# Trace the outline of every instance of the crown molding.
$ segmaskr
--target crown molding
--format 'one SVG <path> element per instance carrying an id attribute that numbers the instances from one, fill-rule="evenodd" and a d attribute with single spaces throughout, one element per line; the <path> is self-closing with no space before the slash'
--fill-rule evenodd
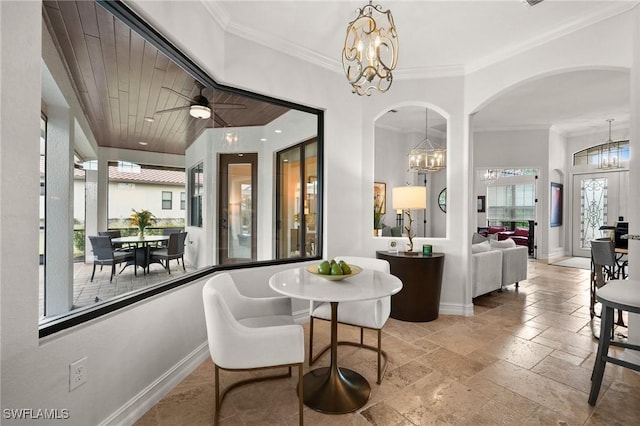
<path id="1" fill-rule="evenodd" d="M 204 0 L 200 0 L 200 2 L 209 13 L 219 26 L 225 31 L 226 31 L 231 21 L 231 18 L 224 7 L 218 2 L 208 1 Z"/>
<path id="2" fill-rule="evenodd" d="M 536 131 L 548 131 L 551 127 L 551 125 L 539 124 L 541 125 L 532 125 L 510 126 L 494 127 L 478 128 L 474 126 L 473 131 L 474 133 L 495 132 L 499 132 Z"/>
<path id="3" fill-rule="evenodd" d="M 426 67 L 398 68 L 394 72 L 394 76 L 399 80 L 411 79 L 432 78 L 452 77 L 465 75 L 465 65 L 457 64 L 453 65 Z"/>
<path id="4" fill-rule="evenodd" d="M 469 64 L 466 68 L 466 73 L 471 73 L 508 59 L 512 57 L 560 38 L 600 22 L 614 17 L 624 13 L 632 9 L 638 5 L 640 1 L 612 1 L 610 5 L 605 9 L 583 16 L 554 30 L 545 33 L 531 39 L 523 43 L 511 45 L 494 54 L 488 55 L 476 61 Z"/>
<path id="5" fill-rule="evenodd" d="M 399 80 L 464 76 L 510 58 L 597 23 L 624 13 L 639 5 L 639 1 L 612 1 L 607 8 L 579 18 L 558 28 L 519 44 L 508 46 L 498 52 L 486 56 L 467 65 L 458 64 L 430 67 L 397 68 L 394 72 L 394 77 Z M 215 1 L 200 0 L 210 14 L 226 33 L 234 35 L 321 67 L 330 71 L 343 74 L 342 64 L 340 60 L 320 54 L 295 43 L 288 39 L 273 36 L 233 22 L 231 17 L 222 3 Z"/>

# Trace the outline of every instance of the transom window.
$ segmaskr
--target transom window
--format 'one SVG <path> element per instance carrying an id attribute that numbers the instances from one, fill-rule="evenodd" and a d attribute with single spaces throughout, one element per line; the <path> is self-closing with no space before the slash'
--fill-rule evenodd
<path id="1" fill-rule="evenodd" d="M 611 154 L 605 153 L 607 147 L 607 143 L 590 147 L 581 151 L 577 152 L 573 155 L 573 166 L 583 165 L 598 166 L 602 164 L 603 156 L 605 157 L 609 155 L 615 156 L 621 164 L 629 161 L 629 140 L 623 140 L 621 141 L 615 141 L 609 144 L 611 150 Z"/>

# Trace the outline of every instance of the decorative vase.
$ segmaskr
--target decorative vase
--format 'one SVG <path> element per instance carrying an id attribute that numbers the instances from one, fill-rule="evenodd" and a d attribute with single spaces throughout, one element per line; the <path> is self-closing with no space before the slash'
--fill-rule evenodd
<path id="1" fill-rule="evenodd" d="M 139 228 L 139 232 L 138 234 L 140 238 L 144 238 L 144 228 Z"/>

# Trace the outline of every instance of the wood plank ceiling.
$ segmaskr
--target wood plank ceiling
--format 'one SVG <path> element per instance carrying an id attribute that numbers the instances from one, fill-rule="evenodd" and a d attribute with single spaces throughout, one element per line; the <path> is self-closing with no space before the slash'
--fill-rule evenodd
<path id="1" fill-rule="evenodd" d="M 185 149 L 207 128 L 234 126 L 263 126 L 288 111 L 288 108 L 212 88 L 204 88 L 202 94 L 213 103 L 214 116 L 206 121 L 189 116 L 189 101 L 163 88 L 169 88 L 192 99 L 200 93 L 200 85 L 197 81 L 152 45 L 93 1 L 44 1 L 44 20 L 63 58 L 83 108 L 99 146 L 177 154 L 184 154 Z M 247 109 L 225 109 L 224 104 L 244 104 Z M 156 112 L 177 107 L 185 107 L 178 111 L 162 113 Z"/>

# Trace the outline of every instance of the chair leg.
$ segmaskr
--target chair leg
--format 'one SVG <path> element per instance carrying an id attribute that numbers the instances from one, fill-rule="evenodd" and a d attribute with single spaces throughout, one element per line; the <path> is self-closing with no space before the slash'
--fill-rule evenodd
<path id="1" fill-rule="evenodd" d="M 302 426 L 303 424 L 303 363 L 298 364 L 298 388 L 299 410 L 299 425 Z"/>
<path id="2" fill-rule="evenodd" d="M 110 278 L 110 282 L 111 284 L 114 274 L 115 276 L 116 271 L 116 267 L 115 263 L 112 263 L 111 274 Z"/>
<path id="3" fill-rule="evenodd" d="M 94 262 L 93 267 L 92 274 L 90 280 L 90 282 L 93 282 L 96 268 L 96 264 Z"/>
<path id="4" fill-rule="evenodd" d="M 363 345 L 364 343 L 364 328 L 362 327 L 360 327 L 360 344 Z"/>
<path id="5" fill-rule="evenodd" d="M 313 316 L 310 316 L 309 339 L 309 365 L 311 366 L 313 362 L 313 345 L 314 325 L 314 320 Z"/>
<path id="6" fill-rule="evenodd" d="M 215 407 L 214 422 L 214 426 L 217 426 L 219 421 L 220 405 L 220 395 L 219 374 L 219 370 L 218 366 L 214 363 L 215 396 Z"/>
<path id="7" fill-rule="evenodd" d="M 610 341 L 610 330 L 613 324 L 614 309 L 603 304 L 603 311 L 601 315 L 600 335 L 599 344 L 591 379 L 592 383 L 588 402 L 591 407 L 595 405 L 599 393 L 603 378 Z"/>
<path id="8" fill-rule="evenodd" d="M 515 284 L 515 288 L 518 289 L 519 287 L 519 282 L 516 282 Z"/>
<path id="9" fill-rule="evenodd" d="M 181 256 L 182 261 L 183 271 L 186 272 L 185 264 L 184 262 L 184 258 L 185 257 Z"/>
<path id="10" fill-rule="evenodd" d="M 377 349 L 377 384 L 379 385 L 381 384 L 382 376 L 381 365 L 382 357 L 381 336 L 381 329 L 378 329 L 377 332 L 378 336 L 377 337 L 378 342 Z"/>
<path id="11" fill-rule="evenodd" d="M 621 326 L 626 327 L 622 314 L 624 312 L 620 309 L 618 309 L 618 313 L 617 320 L 615 324 Z"/>

